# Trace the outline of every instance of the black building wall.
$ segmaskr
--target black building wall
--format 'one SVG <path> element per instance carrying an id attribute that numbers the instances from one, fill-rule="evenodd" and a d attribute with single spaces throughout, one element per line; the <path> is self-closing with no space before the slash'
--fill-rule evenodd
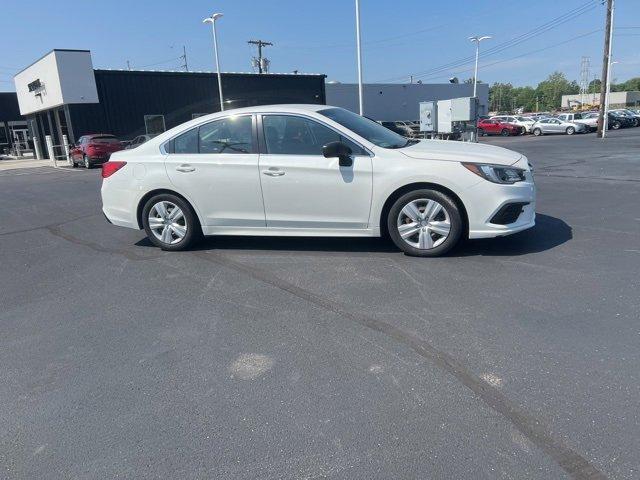
<path id="1" fill-rule="evenodd" d="M 112 133 L 124 139 L 129 139 L 145 132 L 144 115 L 164 115 L 166 130 L 193 118 L 193 114 L 215 113 L 220 109 L 216 74 L 184 72 L 153 72 L 94 70 L 100 104 L 69 105 L 74 135 L 76 139 L 84 134 L 97 132 Z M 226 109 L 278 103 L 305 103 L 326 104 L 324 82 L 325 75 L 303 75 L 222 73 L 222 85 Z"/>
<path id="2" fill-rule="evenodd" d="M 0 92 L 0 122 L 25 120 L 20 113 L 19 108 L 17 96 L 16 92 Z"/>
<path id="3" fill-rule="evenodd" d="M 0 92 L 0 153 L 6 148 L 10 147 L 11 141 L 8 121 L 23 121 L 26 119 L 20 114 L 17 96 L 16 92 Z"/>

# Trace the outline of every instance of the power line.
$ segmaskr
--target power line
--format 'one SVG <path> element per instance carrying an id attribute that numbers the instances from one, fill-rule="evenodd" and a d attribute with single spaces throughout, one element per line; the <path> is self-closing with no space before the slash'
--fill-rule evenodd
<path id="1" fill-rule="evenodd" d="M 574 19 L 592 10 L 598 6 L 598 0 L 590 0 L 590 1 L 555 18 L 531 30 L 506 41 L 484 51 L 482 56 L 484 57 L 496 54 L 525 42 Z M 462 58 L 425 71 L 411 73 L 414 77 L 419 77 L 459 67 L 474 61 L 475 56 L 471 56 Z M 401 76 L 380 80 L 378 81 L 394 81 L 406 79 L 408 75 L 406 74 Z"/>
<path id="2" fill-rule="evenodd" d="M 500 64 L 521 58 L 530 55 L 555 48 L 571 42 L 594 34 L 602 31 L 602 29 L 598 29 L 576 36 L 575 36 L 561 42 L 557 42 L 552 45 L 523 53 L 515 56 L 481 65 L 483 69 Z M 449 75 L 437 74 L 423 79 L 426 80 L 440 78 Z M 473 70 L 470 68 L 456 71 L 451 73 L 458 74 Z"/>

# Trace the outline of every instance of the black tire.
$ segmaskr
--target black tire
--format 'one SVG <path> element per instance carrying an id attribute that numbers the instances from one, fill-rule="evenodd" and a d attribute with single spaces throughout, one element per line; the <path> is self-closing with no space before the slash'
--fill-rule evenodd
<path id="1" fill-rule="evenodd" d="M 443 255 L 453 248 L 459 242 L 462 237 L 464 226 L 460 210 L 454 200 L 447 195 L 437 190 L 421 189 L 409 192 L 403 195 L 395 201 L 388 213 L 386 221 L 388 233 L 394 244 L 406 254 L 411 256 L 428 257 L 434 257 Z M 398 218 L 403 208 L 411 201 L 421 199 L 433 200 L 437 202 L 446 210 L 450 223 L 450 229 L 449 234 L 445 241 L 437 246 L 430 249 L 420 249 L 408 244 L 401 236 L 398 230 Z"/>
<path id="2" fill-rule="evenodd" d="M 620 129 L 621 125 L 619 122 L 613 122 L 610 127 L 611 129 L 616 130 Z"/>
<path id="3" fill-rule="evenodd" d="M 478 138 L 479 137 L 485 136 L 485 132 L 482 128 L 478 128 L 477 131 Z"/>
<path id="4" fill-rule="evenodd" d="M 567 127 L 566 132 L 567 135 L 571 135 L 575 134 L 575 130 L 576 131 L 574 127 Z"/>
<path id="5" fill-rule="evenodd" d="M 73 158 L 72 156 L 71 158 L 71 164 L 72 168 L 78 168 L 78 166 L 74 159 Z"/>
<path id="6" fill-rule="evenodd" d="M 142 211 L 142 221 L 144 229 L 150 241 L 156 246 L 166 251 L 178 251 L 187 249 L 195 244 L 202 236 L 202 230 L 198 218 L 190 204 L 181 198 L 172 194 L 160 194 L 150 198 L 146 203 Z M 160 201 L 167 201 L 173 203 L 181 209 L 184 215 L 184 222 L 187 228 L 187 232 L 183 238 L 176 243 L 166 243 L 157 238 L 151 230 L 149 224 L 149 213 L 152 207 Z"/>
<path id="7" fill-rule="evenodd" d="M 505 128 L 501 130 L 501 136 L 505 136 L 504 137 L 511 135 L 510 134 L 509 130 Z"/>
<path id="8" fill-rule="evenodd" d="M 542 131 L 540 128 L 534 128 L 532 132 L 535 136 L 541 136 L 543 132 Z"/>
<path id="9" fill-rule="evenodd" d="M 92 167 L 92 165 L 88 156 L 87 155 L 83 155 L 83 163 L 85 168 L 87 169 L 91 169 Z"/>

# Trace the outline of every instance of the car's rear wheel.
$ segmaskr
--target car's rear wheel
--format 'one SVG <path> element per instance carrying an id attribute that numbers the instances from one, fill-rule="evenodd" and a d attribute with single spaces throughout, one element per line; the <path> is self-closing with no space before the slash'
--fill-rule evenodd
<path id="1" fill-rule="evenodd" d="M 87 155 L 83 155 L 83 163 L 85 168 L 87 169 L 91 169 L 92 167 L 89 157 Z"/>
<path id="2" fill-rule="evenodd" d="M 509 136 L 510 133 L 508 129 L 507 130 L 506 128 L 501 130 L 501 135 L 504 136 Z"/>
<path id="3" fill-rule="evenodd" d="M 616 130 L 620 128 L 621 124 L 618 122 L 613 122 L 611 125 L 611 129 Z"/>
<path id="4" fill-rule="evenodd" d="M 462 216 L 457 205 L 447 194 L 434 190 L 422 189 L 407 193 L 396 200 L 390 210 L 387 219 L 387 226 L 389 234 L 395 245 L 408 255 L 414 256 L 429 257 L 443 255 L 456 245 L 462 236 L 463 228 Z"/>
<path id="5" fill-rule="evenodd" d="M 567 135 L 573 135 L 575 132 L 576 131 L 574 127 L 567 127 L 566 132 Z"/>
<path id="6" fill-rule="evenodd" d="M 180 197 L 170 194 L 160 194 L 149 199 L 143 208 L 142 219 L 145 231 L 150 241 L 163 250 L 172 251 L 184 250 L 191 246 L 201 236 L 201 229 L 196 215 L 191 206 Z"/>
<path id="7" fill-rule="evenodd" d="M 540 128 L 537 128 L 533 129 L 533 133 L 535 136 L 539 136 L 542 135 L 542 130 Z"/>

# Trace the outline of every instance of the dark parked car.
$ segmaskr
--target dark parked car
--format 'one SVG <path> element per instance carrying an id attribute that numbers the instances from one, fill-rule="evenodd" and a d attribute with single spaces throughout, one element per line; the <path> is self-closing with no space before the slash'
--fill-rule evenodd
<path id="1" fill-rule="evenodd" d="M 70 148 L 70 154 L 71 160 L 74 168 L 81 164 L 88 169 L 95 165 L 105 163 L 109 158 L 111 154 L 124 148 L 119 139 L 113 135 L 109 134 L 90 134 L 81 136 L 77 144 Z"/>
<path id="2" fill-rule="evenodd" d="M 640 126 L 640 114 L 637 113 L 628 109 L 618 109 L 610 111 L 612 114 L 623 117 L 628 118 L 632 121 L 633 125 L 632 126 L 636 127 Z"/>
<path id="3" fill-rule="evenodd" d="M 489 135 L 503 135 L 501 136 L 519 135 L 524 133 L 524 128 L 514 124 L 503 122 L 497 119 L 482 119 L 477 122 L 478 136 Z"/>

